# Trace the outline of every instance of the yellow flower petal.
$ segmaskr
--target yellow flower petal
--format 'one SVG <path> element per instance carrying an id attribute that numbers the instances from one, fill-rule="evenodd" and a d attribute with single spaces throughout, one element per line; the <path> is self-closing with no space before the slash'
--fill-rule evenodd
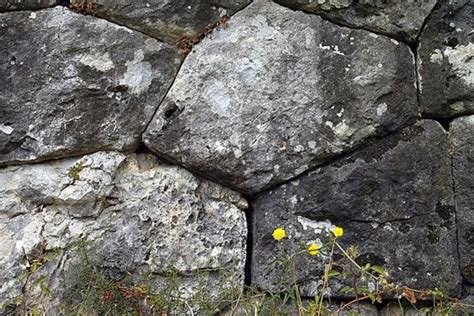
<path id="1" fill-rule="evenodd" d="M 313 256 L 315 256 L 319 254 L 319 248 L 320 250 L 319 246 L 313 243 L 313 244 L 310 245 L 307 249 L 308 253 Z"/>
<path id="2" fill-rule="evenodd" d="M 343 236 L 344 231 L 342 227 L 336 227 L 333 229 L 333 233 L 335 237 L 339 237 Z"/>
<path id="3" fill-rule="evenodd" d="M 274 230 L 273 234 L 272 234 L 274 239 L 278 241 L 286 237 L 286 233 L 284 229 L 282 228 L 278 228 Z"/>

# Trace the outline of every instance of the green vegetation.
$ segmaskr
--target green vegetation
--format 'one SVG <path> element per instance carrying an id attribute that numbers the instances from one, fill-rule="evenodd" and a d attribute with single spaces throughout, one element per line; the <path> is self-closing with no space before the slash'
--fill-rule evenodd
<path id="1" fill-rule="evenodd" d="M 242 291 L 242 281 L 229 271 L 199 271 L 191 276 L 172 271 L 163 276 L 145 272 L 135 273 L 113 272 L 98 255 L 91 256 L 90 242 L 81 241 L 69 247 L 67 252 L 73 255 L 72 265 L 60 303 L 61 314 L 70 315 L 215 315 L 227 309 L 227 315 L 306 315 L 311 316 L 336 315 L 363 301 L 378 305 L 387 299 L 395 298 L 401 310 L 408 305 L 428 315 L 469 315 L 467 309 L 473 307 L 459 302 L 438 289 L 419 290 L 395 284 L 382 266 L 369 264 L 361 265 L 357 263 L 358 249 L 354 245 L 344 249 L 339 242 L 345 232 L 341 227 L 336 227 L 326 235 L 327 239 L 324 243 L 319 241 L 300 245 L 301 250 L 291 253 L 286 246 L 286 232 L 283 227 L 275 229 L 273 233 L 277 258 L 268 263 L 266 269 L 276 269 L 281 272 L 280 282 L 276 286 L 278 293 L 271 293 L 255 287 L 249 287 Z M 60 252 L 56 249 L 47 249 L 47 243 L 40 243 L 30 256 L 25 256 L 29 267 L 22 277 L 24 288 L 23 295 L 8 303 L 8 308 L 21 315 L 47 315 L 44 301 L 51 297 L 47 275 L 41 273 L 43 267 Z M 296 278 L 295 263 L 300 256 L 308 256 L 324 262 L 324 268 L 320 280 L 319 294 L 311 299 L 302 299 Z M 331 304 L 330 285 L 332 281 L 350 285 L 342 288 L 339 292 L 355 298 L 342 305 Z M 358 312 L 352 312 L 347 315 L 356 316 Z M 36 290 L 34 297 L 30 294 Z"/>
<path id="2" fill-rule="evenodd" d="M 75 181 L 76 181 L 80 180 L 80 173 L 84 168 L 83 161 L 79 161 L 69 170 L 68 175 L 69 177 Z"/>

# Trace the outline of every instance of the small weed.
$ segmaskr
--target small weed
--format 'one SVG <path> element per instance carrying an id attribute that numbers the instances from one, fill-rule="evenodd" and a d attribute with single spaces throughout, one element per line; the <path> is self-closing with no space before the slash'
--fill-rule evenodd
<path id="1" fill-rule="evenodd" d="M 68 175 L 69 177 L 75 181 L 79 181 L 80 179 L 80 173 L 84 168 L 83 161 L 79 161 L 69 170 Z"/>

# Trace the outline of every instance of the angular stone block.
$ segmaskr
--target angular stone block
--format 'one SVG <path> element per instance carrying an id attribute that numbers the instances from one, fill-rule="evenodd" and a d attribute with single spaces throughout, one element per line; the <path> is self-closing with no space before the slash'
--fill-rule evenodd
<path id="1" fill-rule="evenodd" d="M 0 14 L 0 107 L 0 165 L 84 154 L 100 150 L 132 150 L 138 145 L 142 133 L 165 94 L 173 79 L 181 62 L 177 49 L 136 32 L 98 18 L 77 14 L 63 7 L 58 7 L 34 12 L 23 11 Z"/>
<path id="2" fill-rule="evenodd" d="M 194 37 L 205 31 L 206 27 L 215 24 L 223 17 L 227 15 L 231 15 L 245 6 L 249 4 L 252 0 L 150 0 L 146 1 L 112 0 L 89 0 L 90 7 L 94 14 L 98 16 L 122 25 L 135 29 L 152 37 L 172 43 L 176 43 L 185 37 Z M 73 6 L 82 4 L 84 0 L 72 0 L 71 5 Z"/>
<path id="3" fill-rule="evenodd" d="M 186 59 L 173 85 L 144 135 L 145 144 L 158 154 L 244 192 L 253 193 L 293 177 L 341 153 L 354 149 L 370 137 L 399 128 L 414 119 L 416 112 L 416 92 L 414 80 L 414 60 L 407 46 L 394 40 L 365 31 L 344 28 L 323 20 L 317 16 L 294 11 L 270 2 L 255 2 L 232 17 L 227 28 L 215 31 L 197 45 Z"/>
<path id="4" fill-rule="evenodd" d="M 344 248 L 355 244 L 359 249 L 360 255 L 356 260 L 360 265 L 370 264 L 383 266 L 396 283 L 420 289 L 443 288 L 453 295 L 459 294 L 461 280 L 458 263 L 455 215 L 454 211 L 450 157 L 448 151 L 448 135 L 438 123 L 433 121 L 423 121 L 358 150 L 348 157 L 317 169 L 291 182 L 258 196 L 254 204 L 252 275 L 253 282 L 267 289 L 274 289 L 281 275 L 279 268 L 268 269 L 268 263 L 279 255 L 277 242 L 271 237 L 274 228 L 283 227 L 287 232 L 287 238 L 279 242 L 291 253 L 298 251 L 301 243 L 313 242 L 318 244 L 327 239 L 325 235 L 327 230 L 337 226 L 344 227 L 344 235 L 339 241 Z M 296 278 L 304 296 L 315 296 L 322 286 L 318 282 L 323 274 L 323 264 L 328 261 L 323 255 L 311 256 L 306 253 L 296 259 Z M 339 290 L 345 285 L 351 286 L 351 280 L 333 279 L 330 292 L 336 297 L 343 295 Z M 340 255 L 335 261 L 342 264 Z"/>
<path id="5" fill-rule="evenodd" d="M 209 278 L 205 286 L 210 298 L 230 282 L 220 272 L 233 273 L 234 281 L 242 286 L 243 282 L 247 230 L 245 215 L 242 209 L 247 207 L 246 201 L 237 193 L 208 181 L 199 179 L 180 167 L 159 164 L 152 155 L 125 155 L 114 152 L 99 152 L 79 159 L 67 159 L 49 163 L 8 167 L 0 170 L 0 264 L 2 271 L 0 278 L 0 303 L 4 303 L 20 295 L 26 279 L 20 277 L 28 268 L 27 258 L 32 258 L 37 247 L 44 242 L 58 253 L 54 260 L 45 263 L 38 272 L 46 275 L 47 284 L 53 294 L 45 302 L 51 312 L 65 301 L 69 286 L 74 286 L 72 276 L 84 262 L 78 262 L 75 245 L 80 242 L 90 242 L 89 257 L 99 260 L 102 269 L 120 277 L 130 273 L 140 275 L 151 274 L 153 282 L 161 283 L 166 273 L 175 272 L 183 277 L 183 292 L 192 295 L 197 289 L 201 271 L 209 271 Z M 72 293 L 78 297 L 82 292 L 76 291 Z"/>

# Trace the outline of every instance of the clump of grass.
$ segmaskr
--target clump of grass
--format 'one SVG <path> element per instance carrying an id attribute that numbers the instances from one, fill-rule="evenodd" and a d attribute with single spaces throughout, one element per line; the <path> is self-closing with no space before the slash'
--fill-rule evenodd
<path id="1" fill-rule="evenodd" d="M 215 315 L 227 308 L 229 315 L 286 315 L 290 314 L 314 316 L 336 315 L 363 301 L 375 304 L 383 302 L 384 298 L 396 298 L 403 315 L 403 306 L 409 305 L 417 309 L 421 302 L 420 312 L 439 315 L 451 315 L 455 313 L 469 315 L 474 306 L 460 303 L 457 299 L 450 297 L 439 289 L 421 290 L 395 284 L 382 266 L 369 264 L 361 265 L 357 263 L 358 249 L 354 246 L 344 248 L 339 242 L 345 231 L 339 226 L 327 232 L 326 241 L 302 243 L 297 251 L 291 252 L 286 247 L 286 230 L 280 227 L 272 231 L 277 253 L 276 259 L 269 262 L 266 268 L 281 271 L 277 294 L 263 290 L 255 286 L 248 287 L 243 291 L 242 280 L 236 276 L 236 271 L 222 269 L 209 271 L 202 270 L 192 274 L 192 282 L 185 282 L 189 275 L 183 275 L 175 271 L 159 275 L 151 273 L 113 272 L 98 255 L 91 257 L 90 242 L 79 242 L 66 249 L 74 253 L 75 263 L 67 270 L 72 272 L 66 278 L 66 287 L 61 301 L 61 314 L 69 315 Z M 26 258 L 29 267 L 24 276 L 25 284 L 23 294 L 8 306 L 17 307 L 16 312 L 21 315 L 46 315 L 47 311 L 42 300 L 50 296 L 50 291 L 47 287 L 48 281 L 45 275 L 35 276 L 57 251 L 47 249 L 47 243 L 42 243 Z M 324 262 L 323 272 L 320 277 L 318 293 L 311 299 L 303 299 L 296 278 L 295 262 L 302 256 L 308 256 Z M 329 289 L 330 281 L 336 278 L 352 285 L 343 287 L 340 292 L 356 298 L 337 307 L 330 304 L 331 298 Z M 39 288 L 41 294 L 38 302 L 33 302 L 28 293 L 34 288 Z"/>

